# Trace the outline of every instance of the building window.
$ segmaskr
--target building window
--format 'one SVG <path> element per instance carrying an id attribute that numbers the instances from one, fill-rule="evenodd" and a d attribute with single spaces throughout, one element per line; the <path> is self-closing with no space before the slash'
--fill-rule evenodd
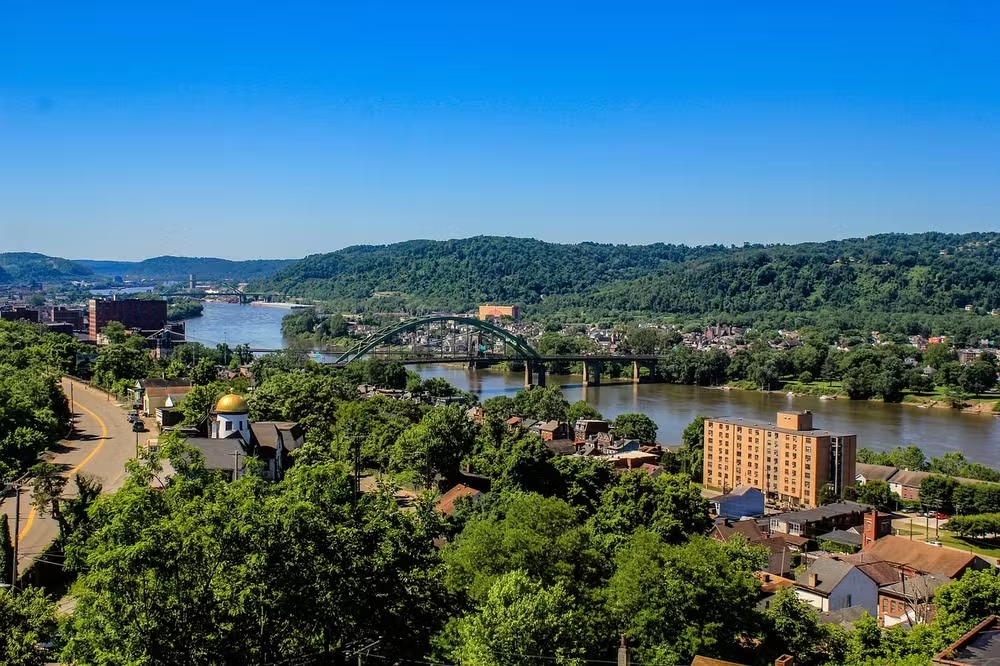
<path id="1" fill-rule="evenodd" d="M 225 424 L 225 431 L 232 431 L 233 427 L 233 426 L 232 422 L 226 421 Z"/>

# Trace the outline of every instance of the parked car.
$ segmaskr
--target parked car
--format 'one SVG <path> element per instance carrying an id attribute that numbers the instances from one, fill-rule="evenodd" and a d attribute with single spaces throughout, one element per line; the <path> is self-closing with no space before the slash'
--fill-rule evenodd
<path id="1" fill-rule="evenodd" d="M 133 411 L 129 411 L 127 414 L 127 420 L 130 424 L 131 423 L 135 422 L 138 418 L 138 412 L 134 410 Z"/>
<path id="2" fill-rule="evenodd" d="M 145 432 L 146 429 L 143 420 L 138 419 L 133 422 L 132 427 L 133 432 Z"/>
<path id="3" fill-rule="evenodd" d="M 940 520 L 945 520 L 949 518 L 948 514 L 940 513 L 940 512 L 936 514 L 936 518 Z"/>
<path id="4" fill-rule="evenodd" d="M 914 513 L 915 509 L 912 507 L 903 507 L 899 510 L 904 513 Z"/>
<path id="5" fill-rule="evenodd" d="M 926 542 L 927 544 L 933 546 L 940 547 L 943 545 L 942 542 L 934 540 L 930 540 Z"/>

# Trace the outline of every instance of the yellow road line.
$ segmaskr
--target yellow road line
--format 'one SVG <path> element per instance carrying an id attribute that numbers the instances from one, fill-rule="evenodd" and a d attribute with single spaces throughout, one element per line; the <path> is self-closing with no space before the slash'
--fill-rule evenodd
<path id="1" fill-rule="evenodd" d="M 79 403 L 79 401 L 75 401 L 75 407 L 81 409 L 97 420 L 101 428 L 101 437 L 92 451 L 76 466 L 68 472 L 67 476 L 70 478 L 76 474 L 99 452 L 108 436 L 108 429 L 104 421 L 93 411 Z M 19 541 L 23 540 L 34 524 L 37 512 L 36 506 L 32 506 L 24 527 L 18 536 Z"/>

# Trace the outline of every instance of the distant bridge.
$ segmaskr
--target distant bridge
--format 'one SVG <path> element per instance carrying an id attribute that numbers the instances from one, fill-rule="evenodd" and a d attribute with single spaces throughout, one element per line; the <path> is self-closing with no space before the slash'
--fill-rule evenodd
<path id="1" fill-rule="evenodd" d="M 367 358 L 395 361 L 405 365 L 448 363 L 462 363 L 474 367 L 486 367 L 502 362 L 519 362 L 525 365 L 525 387 L 545 385 L 547 363 L 579 362 L 583 364 L 583 385 L 599 385 L 604 363 L 632 363 L 632 381 L 638 383 L 640 379 L 640 369 L 654 364 L 663 357 L 653 354 L 612 354 L 608 353 L 549 355 L 541 355 L 523 338 L 494 324 L 471 317 L 451 315 L 434 315 L 407 320 L 378 330 L 345 351 L 323 352 L 336 357 L 326 365 L 343 367 L 356 360 Z M 468 345 L 469 352 L 450 352 L 442 349 L 437 352 L 393 348 L 390 344 L 393 338 L 400 334 L 436 324 L 442 325 L 447 323 L 458 324 L 476 329 L 480 344 L 482 335 L 490 336 L 503 343 L 504 352 L 490 351 L 484 344 Z M 255 352 L 279 351 L 275 350 L 254 349 Z M 471 330 L 468 334 L 470 343 L 473 336 Z"/>
<path id="2" fill-rule="evenodd" d="M 167 297 L 184 297 L 200 299 L 218 297 L 238 297 L 241 303 L 245 303 L 251 300 L 262 300 L 266 302 L 271 302 L 276 299 L 280 300 L 284 297 L 280 294 L 261 292 L 246 292 L 237 290 L 223 291 L 209 291 L 201 289 L 187 289 L 166 294 Z"/>

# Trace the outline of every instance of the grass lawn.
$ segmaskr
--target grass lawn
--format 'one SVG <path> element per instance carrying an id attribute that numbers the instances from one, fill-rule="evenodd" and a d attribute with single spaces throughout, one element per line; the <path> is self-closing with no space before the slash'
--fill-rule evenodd
<path id="1" fill-rule="evenodd" d="M 1000 558 L 1000 545 L 994 542 L 960 537 L 947 530 L 942 528 L 938 530 L 938 534 L 936 538 L 933 528 L 926 530 L 920 525 L 912 525 L 913 540 L 918 541 L 940 541 L 943 545 L 969 552 L 973 552 L 988 558 Z M 897 528 L 898 536 L 906 537 L 910 536 L 911 530 L 909 526 Z"/>

